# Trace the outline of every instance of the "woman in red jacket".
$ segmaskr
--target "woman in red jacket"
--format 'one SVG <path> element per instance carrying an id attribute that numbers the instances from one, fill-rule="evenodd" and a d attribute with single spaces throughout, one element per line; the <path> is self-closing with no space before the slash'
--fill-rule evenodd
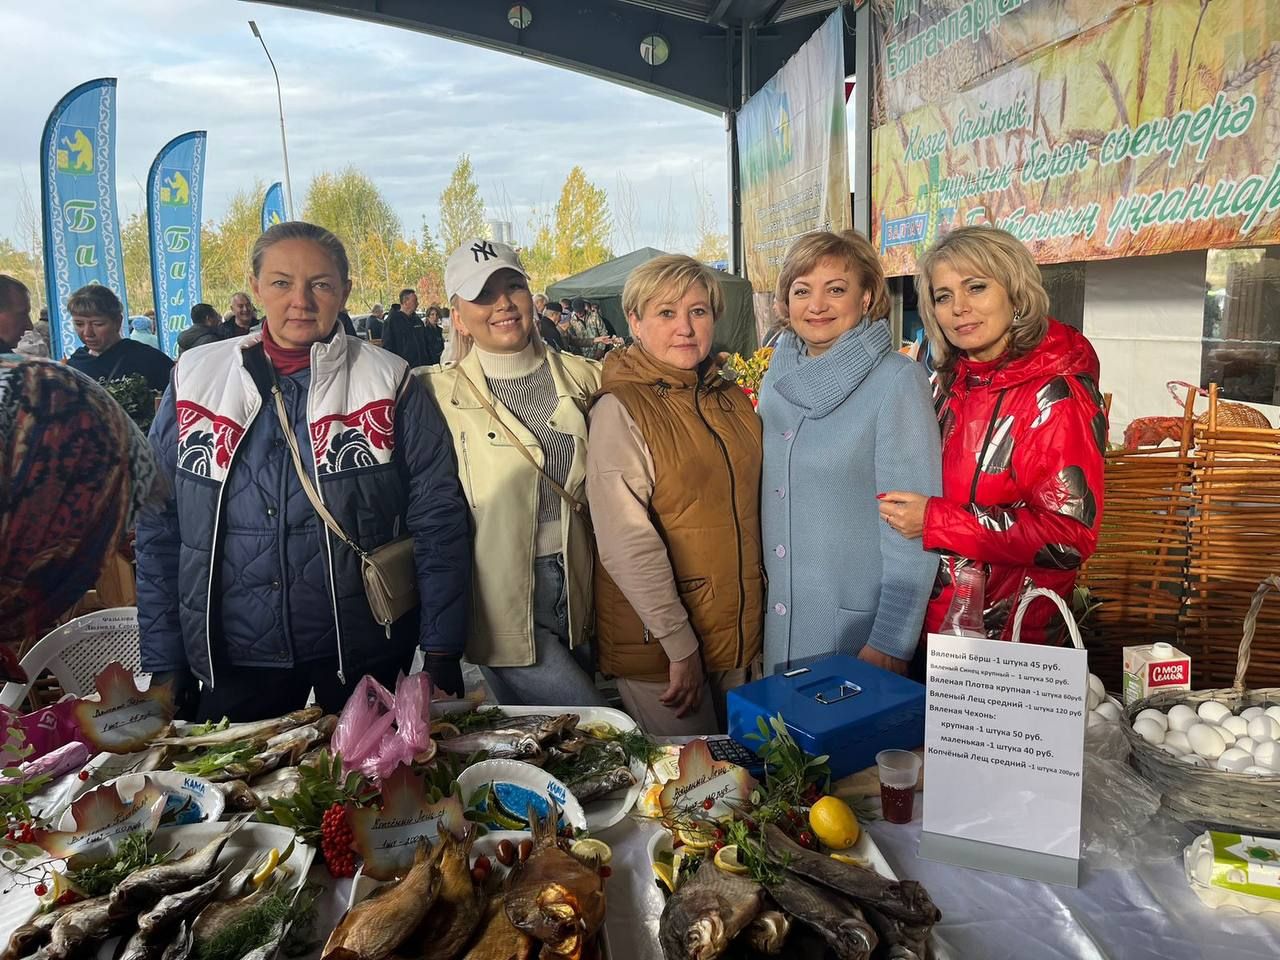
<path id="1" fill-rule="evenodd" d="M 919 260 L 917 281 L 921 308 L 937 371 L 936 401 L 943 441 L 943 496 L 928 498 L 909 492 L 887 492 L 881 500 L 881 517 L 906 537 L 922 536 L 924 548 L 942 553 L 939 576 L 926 616 L 925 632 L 937 632 L 950 605 L 957 571 L 968 564 L 981 564 L 985 575 L 984 633 L 992 639 L 1011 639 L 1013 613 L 1024 589 L 1039 585 L 1068 598 L 1081 565 L 1094 551 L 1103 508 L 1103 456 L 1109 431 L 1098 390 L 1099 364 L 1093 348 L 1082 334 L 1048 316 L 1049 303 L 1037 266 L 1025 247 L 1009 233 L 989 227 L 963 227 L 943 236 Z M 1052 605 L 1043 601 L 1027 610 L 1020 637 L 1024 642 L 1059 643 L 1064 624 Z"/>

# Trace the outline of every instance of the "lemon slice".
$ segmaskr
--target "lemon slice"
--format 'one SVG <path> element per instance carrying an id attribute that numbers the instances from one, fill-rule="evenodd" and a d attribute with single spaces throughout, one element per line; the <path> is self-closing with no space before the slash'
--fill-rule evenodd
<path id="1" fill-rule="evenodd" d="M 583 839 L 575 842 L 570 849 L 571 855 L 583 862 L 593 862 L 600 866 L 608 865 L 612 858 L 611 848 L 603 842 L 597 839 Z"/>
<path id="2" fill-rule="evenodd" d="M 56 904 L 59 899 L 69 893 L 73 893 L 78 897 L 83 898 L 87 896 L 79 886 L 65 874 L 57 871 L 51 871 L 51 879 L 48 885 L 48 892 L 40 900 L 46 906 Z"/>
<path id="3" fill-rule="evenodd" d="M 251 880 L 252 885 L 256 888 L 261 887 L 276 868 L 280 861 L 280 851 L 274 847 L 269 850 L 263 865 L 253 876 Z"/>
<path id="4" fill-rule="evenodd" d="M 737 845 L 726 845 L 716 852 L 714 859 L 715 865 L 724 872 L 737 875 L 744 875 L 748 873 L 748 869 L 741 861 L 739 857 L 739 849 Z"/>
<path id="5" fill-rule="evenodd" d="M 672 866 L 664 863 L 655 862 L 653 865 L 653 871 L 658 881 L 671 893 L 675 892 L 676 884 L 675 875 Z"/>
<path id="6" fill-rule="evenodd" d="M 433 723 L 431 729 L 431 735 L 433 738 L 446 739 L 459 736 L 461 732 L 456 725 L 445 722 L 443 723 Z"/>
<path id="7" fill-rule="evenodd" d="M 681 829 L 677 829 L 677 838 L 687 847 L 694 851 L 702 852 L 711 849 L 715 841 L 711 836 L 694 833 Z"/>
<path id="8" fill-rule="evenodd" d="M 617 731 L 610 723 L 603 721 L 594 721 L 586 723 L 579 723 L 577 728 L 579 732 L 595 738 L 604 739 L 611 739 L 617 735 Z"/>
<path id="9" fill-rule="evenodd" d="M 839 862 L 849 865 L 866 869 L 872 869 L 870 861 L 859 857 L 840 853 L 831 853 L 830 858 Z"/>

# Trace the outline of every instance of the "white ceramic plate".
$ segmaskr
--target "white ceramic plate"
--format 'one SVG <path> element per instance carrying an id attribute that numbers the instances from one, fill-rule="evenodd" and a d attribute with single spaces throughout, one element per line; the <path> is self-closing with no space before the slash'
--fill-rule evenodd
<path id="1" fill-rule="evenodd" d="M 161 823 L 165 825 L 192 825 L 202 822 L 215 822 L 221 817 L 225 804 L 224 794 L 217 786 L 204 779 L 172 771 L 159 771 L 144 774 L 136 773 L 127 774 L 110 781 L 106 785 L 114 785 L 122 801 L 127 804 L 148 781 L 166 792 L 167 800 Z M 69 809 L 63 815 L 57 827 L 61 830 L 73 830 L 75 825 Z"/>
<path id="2" fill-rule="evenodd" d="M 555 798 L 559 804 L 565 821 L 577 829 L 587 828 L 587 817 L 582 807 L 564 784 L 535 765 L 511 759 L 495 759 L 480 762 L 464 769 L 457 779 L 465 802 L 476 792 L 492 782 L 499 801 L 514 815 L 522 817 L 527 814 L 530 804 L 536 805 L 538 815 L 547 816 L 549 798 Z M 497 828 L 497 823 L 492 823 L 491 829 Z"/>
<path id="3" fill-rule="evenodd" d="M 586 818 L 586 827 L 591 833 L 596 834 L 620 822 L 634 807 L 644 785 L 645 769 L 643 764 L 633 763 L 631 770 L 636 782 L 625 791 L 620 790 L 582 805 Z M 606 723 L 621 733 L 636 729 L 638 725 L 629 715 L 617 709 L 605 707 L 511 706 L 501 705 L 500 708 L 506 716 L 553 715 L 572 713 L 580 716 L 579 724 Z M 482 706 L 474 701 L 445 701 L 431 704 L 433 718 L 445 713 L 465 710 L 470 711 Z"/>
<path id="4" fill-rule="evenodd" d="M 228 841 L 218 861 L 220 866 L 231 865 L 228 876 L 232 876 L 273 846 L 282 852 L 294 838 L 294 831 L 278 825 L 250 822 L 244 824 Z M 155 835 L 152 846 L 165 849 L 176 845 L 175 856 L 200 848 L 226 827 L 225 823 L 202 823 L 161 829 Z M 40 904 L 30 887 L 15 888 L 6 896 L 0 897 L 0 943 L 6 943 L 11 932 L 34 916 Z M 316 850 L 298 842 L 287 864 L 291 869 L 287 889 L 297 894 L 306 878 Z M 96 954 L 98 960 L 110 960 L 120 939 L 114 936 L 103 943 Z"/>

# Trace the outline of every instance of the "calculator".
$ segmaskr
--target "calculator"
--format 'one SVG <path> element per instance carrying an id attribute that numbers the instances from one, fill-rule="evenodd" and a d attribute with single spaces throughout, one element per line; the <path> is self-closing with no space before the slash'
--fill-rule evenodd
<path id="1" fill-rule="evenodd" d="M 764 766 L 762 759 L 755 753 L 744 746 L 737 741 L 727 737 L 706 740 L 711 755 L 714 760 L 730 762 L 752 771 L 762 771 Z"/>

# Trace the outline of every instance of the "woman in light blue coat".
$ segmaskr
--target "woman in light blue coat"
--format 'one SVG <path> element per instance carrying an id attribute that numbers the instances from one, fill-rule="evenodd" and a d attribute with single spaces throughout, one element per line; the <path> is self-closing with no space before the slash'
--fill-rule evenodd
<path id="1" fill-rule="evenodd" d="M 764 440 L 761 518 L 768 590 L 764 637 L 765 675 L 840 652 L 903 674 L 916 648 L 938 565 L 937 555 L 924 552 L 920 541 L 904 538 L 878 517 L 878 493 L 902 489 L 936 497 L 941 491 L 940 439 L 924 368 L 895 351 L 887 322 L 888 298 L 883 271 L 874 249 L 861 234 L 815 232 L 799 238 L 789 251 L 779 279 L 777 301 L 789 327 L 779 341 L 759 394 Z"/>

